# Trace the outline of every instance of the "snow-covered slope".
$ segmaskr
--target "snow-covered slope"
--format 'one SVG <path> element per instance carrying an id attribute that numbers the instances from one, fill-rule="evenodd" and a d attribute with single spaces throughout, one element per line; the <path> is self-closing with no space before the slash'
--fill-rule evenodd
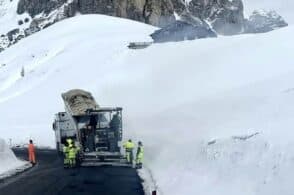
<path id="1" fill-rule="evenodd" d="M 7 145 L 3 139 L 0 139 L 0 177 L 1 179 L 3 175 L 4 176 L 10 171 L 11 171 L 16 168 L 19 168 L 25 165 L 26 163 L 17 159 L 14 154 L 11 150 Z"/>
<path id="2" fill-rule="evenodd" d="M 13 142 L 20 141 L 26 142 L 28 138 L 33 138 L 37 144 L 54 145 L 53 132 L 51 128 L 54 113 L 64 109 L 60 94 L 70 88 L 81 88 L 92 91 L 101 106 L 115 105 L 124 107 L 125 139 L 130 137 L 136 140 L 142 140 L 145 145 L 146 155 L 145 164 L 150 168 L 162 194 L 175 195 L 179 194 L 192 195 L 197 194 L 214 195 L 218 194 L 235 195 L 261 195 L 292 194 L 294 188 L 291 184 L 291 172 L 294 168 L 292 117 L 294 113 L 293 98 L 294 68 L 292 58 L 293 45 L 291 39 L 294 30 L 292 26 L 266 34 L 225 37 L 202 40 L 163 44 L 155 44 L 145 50 L 128 50 L 126 46 L 129 41 L 145 41 L 151 39 L 147 36 L 153 31 L 154 27 L 126 20 L 96 15 L 76 17 L 56 24 L 23 40 L 0 54 L 0 62 L 6 65 L 0 68 L 0 133 L 5 139 L 12 138 Z M 25 78 L 19 75 L 23 66 L 25 70 Z M 257 132 L 260 134 L 249 137 Z"/>
<path id="3" fill-rule="evenodd" d="M 12 109 L 15 111 L 9 112 L 5 112 L 5 118 L 0 119 L 5 121 L 5 127 L 9 127 L 11 134 L 18 135 L 18 140 L 23 140 L 26 144 L 28 137 L 37 138 L 41 143 L 53 145 L 53 137 L 44 137 L 44 133 L 48 133 L 52 135 L 51 126 L 53 119 L 53 114 L 63 109 L 61 98 L 61 93 L 71 88 L 84 88 L 92 90 L 96 93 L 99 103 L 103 98 L 103 102 L 99 104 L 115 103 L 104 97 L 105 93 L 101 91 L 102 89 L 97 90 L 99 86 L 105 86 L 106 79 L 112 80 L 114 74 L 118 74 L 117 76 L 118 82 L 124 75 L 120 71 L 126 69 L 127 67 L 117 65 L 128 55 L 127 44 L 131 41 L 142 40 L 150 41 L 151 38 L 147 37 L 156 28 L 136 22 L 104 16 L 87 15 L 87 16 L 74 18 L 57 24 L 43 32 L 35 34 L 22 41 L 8 50 L 0 54 L 0 62 L 6 65 L 0 68 L 0 100 L 2 108 L 0 110 Z M 26 74 L 23 79 L 20 73 L 23 66 Z M 25 117 L 29 113 L 30 117 Z M 1 128 L 5 132 L 5 128 Z"/>

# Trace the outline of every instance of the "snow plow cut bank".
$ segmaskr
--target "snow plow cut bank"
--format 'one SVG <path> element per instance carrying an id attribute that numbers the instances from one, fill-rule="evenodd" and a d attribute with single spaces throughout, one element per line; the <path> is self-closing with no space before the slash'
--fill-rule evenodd
<path id="1" fill-rule="evenodd" d="M 63 153 L 69 139 L 72 140 L 74 146 L 78 149 L 77 156 L 77 160 L 81 166 L 95 166 L 104 165 L 125 166 L 129 166 L 121 152 L 122 130 L 122 108 L 118 107 L 100 107 L 96 102 L 91 93 L 79 89 L 75 89 L 62 94 L 62 96 L 65 106 L 65 112 L 60 112 L 55 115 L 55 119 L 53 124 L 53 128 L 55 132 L 56 140 L 56 149 Z"/>

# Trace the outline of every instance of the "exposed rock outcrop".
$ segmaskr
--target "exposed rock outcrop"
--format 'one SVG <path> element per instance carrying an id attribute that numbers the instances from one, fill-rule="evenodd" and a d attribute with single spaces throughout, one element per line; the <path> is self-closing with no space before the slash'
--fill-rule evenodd
<path id="1" fill-rule="evenodd" d="M 146 1 L 138 0 L 129 1 L 125 0 L 119 0 L 121 1 L 116 1 L 116 4 L 115 15 L 119 17 L 127 18 L 132 19 L 138 21 L 145 22 L 144 12 L 145 2 Z"/>
<path id="2" fill-rule="evenodd" d="M 217 33 L 224 35 L 228 35 L 239 34 L 243 32 L 244 27 L 244 23 L 243 4 L 242 0 L 191 0 L 188 6 L 188 9 L 192 15 L 196 17 L 209 22 Z"/>
<path id="3" fill-rule="evenodd" d="M 288 25 L 284 19 L 278 14 L 274 11 L 256 10 L 252 13 L 252 14 L 247 21 L 246 32 L 247 33 L 263 33 L 267 32 L 280 28 L 288 26 Z"/>
<path id="4" fill-rule="evenodd" d="M 28 13 L 31 16 L 18 21 L 19 27 L 12 29 L 8 32 L 3 33 L 0 37 L 0 52 L 24 37 L 28 36 L 49 26 L 63 19 L 74 16 L 78 13 L 85 14 L 102 14 L 126 18 L 142 22 L 174 31 L 177 31 L 179 37 L 187 37 L 185 33 L 181 33 L 179 28 L 182 27 L 189 30 L 189 37 L 198 37 L 191 32 L 200 32 L 200 29 L 208 29 L 222 35 L 232 35 L 244 33 L 257 33 L 266 32 L 288 25 L 276 12 L 265 12 L 255 11 L 248 20 L 244 18 L 243 9 L 243 4 L 242 0 L 154 0 L 19 0 L 17 11 L 18 14 Z M 175 23 L 176 19 L 178 15 L 182 22 Z M 174 38 L 178 40 L 183 38 Z"/>
<path id="5" fill-rule="evenodd" d="M 18 4 L 17 13 L 20 14 L 27 12 L 31 15 L 30 16 L 34 17 L 39 14 L 42 13 L 48 14 L 54 10 L 55 10 L 60 7 L 68 1 L 66 0 L 20 0 Z"/>
<path id="6" fill-rule="evenodd" d="M 151 24 L 157 26 L 163 27 L 175 21 L 174 12 L 174 8 L 172 2 L 169 0 L 146 0 L 146 3 L 144 9 L 144 15 L 146 23 Z"/>
<path id="7" fill-rule="evenodd" d="M 174 10 L 177 14 L 180 14 L 184 12 L 187 8 L 187 4 L 185 0 L 171 0 L 173 4 Z"/>
<path id="8" fill-rule="evenodd" d="M 195 21 L 192 23 L 185 21 L 177 21 L 167 26 L 166 27 L 156 31 L 152 34 L 150 35 L 156 44 L 157 43 L 176 41 L 191 40 L 198 39 L 212 37 L 217 37 L 216 33 L 210 28 L 208 24 L 206 24 L 199 20 L 198 23 Z"/>
<path id="9" fill-rule="evenodd" d="M 12 30 L 7 33 L 7 38 L 8 36 L 9 41 L 13 41 L 15 35 L 19 34 L 19 29 L 14 29 Z"/>
<path id="10" fill-rule="evenodd" d="M 115 2 L 117 1 L 109 0 L 79 0 L 74 2 L 75 3 L 77 3 L 77 8 L 80 13 L 85 14 L 92 14 L 99 13 L 109 15 L 114 15 L 115 9 Z"/>
<path id="11" fill-rule="evenodd" d="M 18 6 L 17 13 L 21 14 L 27 11 L 33 19 L 36 15 L 41 14 L 48 15 L 54 10 L 63 8 L 63 14 L 65 18 L 74 16 L 76 13 L 87 14 L 104 14 L 106 15 L 122 17 L 139 21 L 148 23 L 149 24 L 162 27 L 167 24 L 175 21 L 174 12 L 174 8 L 171 0 L 121 0 L 117 1 L 111 0 L 48 0 L 20 0 Z"/>

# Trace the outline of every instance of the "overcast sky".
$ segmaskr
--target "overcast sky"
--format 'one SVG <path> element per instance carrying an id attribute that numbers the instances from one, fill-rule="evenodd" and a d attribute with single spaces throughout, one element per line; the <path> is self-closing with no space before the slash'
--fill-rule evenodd
<path id="1" fill-rule="evenodd" d="M 259 8 L 266 9 L 271 9 L 276 10 L 279 14 L 283 16 L 288 23 L 294 24 L 294 0 L 243 0 L 245 8 L 245 14 L 248 15 L 255 9 L 261 9 Z"/>

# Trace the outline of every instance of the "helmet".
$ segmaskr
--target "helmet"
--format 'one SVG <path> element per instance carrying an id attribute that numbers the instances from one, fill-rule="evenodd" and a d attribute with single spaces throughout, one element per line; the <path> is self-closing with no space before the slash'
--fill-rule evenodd
<path id="1" fill-rule="evenodd" d="M 71 144 L 72 143 L 72 139 L 69 138 L 65 141 L 69 144 Z"/>
<path id="2" fill-rule="evenodd" d="M 132 140 L 130 139 L 127 141 L 132 142 Z"/>
<path id="3" fill-rule="evenodd" d="M 142 145 L 142 142 L 140 141 L 139 140 L 138 145 Z"/>

